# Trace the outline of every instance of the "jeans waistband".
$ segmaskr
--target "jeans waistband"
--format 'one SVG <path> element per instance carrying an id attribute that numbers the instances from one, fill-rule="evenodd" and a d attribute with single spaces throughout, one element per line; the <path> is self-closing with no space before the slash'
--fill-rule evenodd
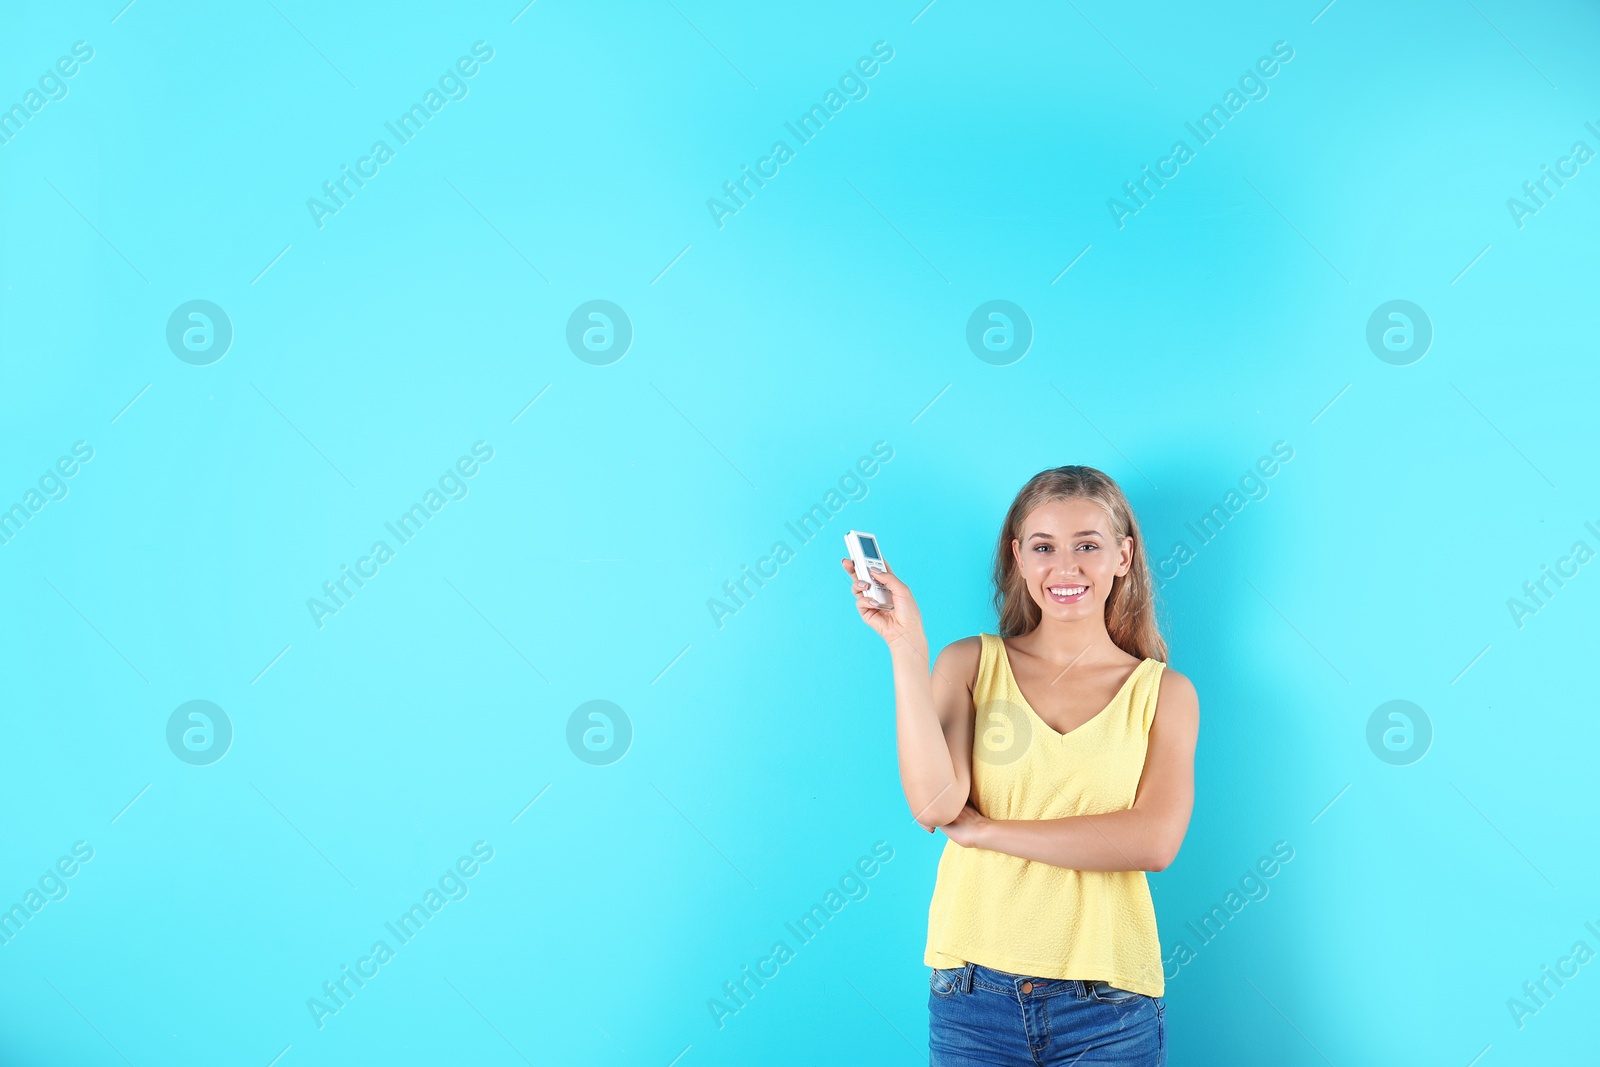
<path id="1" fill-rule="evenodd" d="M 976 986 L 1007 994 L 1024 993 L 1036 998 L 1059 994 L 1070 994 L 1079 999 L 1086 999 L 1096 982 L 1092 980 L 1062 979 L 1015 974 L 968 961 L 960 971 L 958 982 L 962 992 L 969 992 Z"/>

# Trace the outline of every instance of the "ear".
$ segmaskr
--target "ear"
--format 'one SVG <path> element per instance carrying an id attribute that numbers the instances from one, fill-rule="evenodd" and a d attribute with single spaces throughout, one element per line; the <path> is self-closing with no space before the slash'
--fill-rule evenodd
<path id="1" fill-rule="evenodd" d="M 1014 561 L 1019 568 L 1021 565 L 1021 560 L 1020 543 L 1017 539 L 1013 538 L 1011 542 L 1011 547 Z"/>
<path id="2" fill-rule="evenodd" d="M 1131 534 L 1123 540 L 1120 550 L 1120 561 L 1118 570 L 1115 572 L 1117 577 L 1122 577 L 1127 575 L 1131 569 L 1131 565 L 1134 549 L 1134 539 Z"/>

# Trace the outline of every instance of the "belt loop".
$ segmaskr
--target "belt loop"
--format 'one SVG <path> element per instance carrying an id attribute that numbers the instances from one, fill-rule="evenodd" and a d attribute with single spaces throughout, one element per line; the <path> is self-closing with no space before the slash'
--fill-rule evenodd
<path id="1" fill-rule="evenodd" d="M 969 961 L 965 966 L 962 978 L 962 989 L 964 993 L 972 992 L 975 964 Z"/>

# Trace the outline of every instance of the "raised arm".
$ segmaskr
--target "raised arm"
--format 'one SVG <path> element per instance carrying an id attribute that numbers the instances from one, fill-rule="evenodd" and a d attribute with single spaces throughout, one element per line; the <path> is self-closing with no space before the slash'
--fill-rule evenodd
<path id="1" fill-rule="evenodd" d="M 1126 810 L 1049 820 L 991 820 L 969 805 L 944 829 L 948 836 L 962 846 L 981 848 L 1072 869 L 1098 871 L 1162 871 L 1175 859 L 1187 830 L 1193 808 L 1193 757 L 1197 742 L 1199 720 L 1198 697 L 1190 680 L 1169 668 L 1163 672 L 1156 713 L 1150 729 L 1145 764 L 1133 806 Z"/>
<path id="2" fill-rule="evenodd" d="M 897 729 L 902 785 L 916 820 L 930 831 L 955 819 L 966 805 L 971 791 L 974 715 L 972 693 L 981 647 L 980 638 L 973 636 L 947 645 L 934 662 L 931 679 L 927 673 L 925 653 L 920 661 L 907 654 L 897 655 L 891 650 L 895 673 Z M 951 772 L 949 780 L 936 773 L 929 779 L 906 742 L 913 736 L 918 715 L 902 680 L 913 672 L 920 674 L 924 684 L 931 685 L 933 711 Z M 938 760 L 932 760 L 934 772 L 941 770 Z"/>
<path id="3" fill-rule="evenodd" d="M 928 647 L 917 604 L 908 587 L 891 571 L 876 575 L 893 597 L 893 610 L 880 609 L 863 595 L 867 583 L 855 581 L 852 562 L 847 558 L 841 562 L 851 576 L 859 614 L 885 641 L 891 656 L 896 699 L 897 749 L 902 787 L 914 819 L 930 831 L 959 817 L 970 793 L 973 717 L 972 686 L 976 673 L 980 642 L 976 636 L 955 642 L 941 652 L 930 673 Z"/>

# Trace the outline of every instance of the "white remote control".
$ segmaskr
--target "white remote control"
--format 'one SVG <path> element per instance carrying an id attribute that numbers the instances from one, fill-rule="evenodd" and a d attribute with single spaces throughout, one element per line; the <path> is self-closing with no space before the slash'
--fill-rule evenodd
<path id="1" fill-rule="evenodd" d="M 856 579 L 870 583 L 865 595 L 878 607 L 892 610 L 892 598 L 888 589 L 874 578 L 874 572 L 883 572 L 887 570 L 874 534 L 851 530 L 845 536 L 847 550 L 853 562 Z"/>

